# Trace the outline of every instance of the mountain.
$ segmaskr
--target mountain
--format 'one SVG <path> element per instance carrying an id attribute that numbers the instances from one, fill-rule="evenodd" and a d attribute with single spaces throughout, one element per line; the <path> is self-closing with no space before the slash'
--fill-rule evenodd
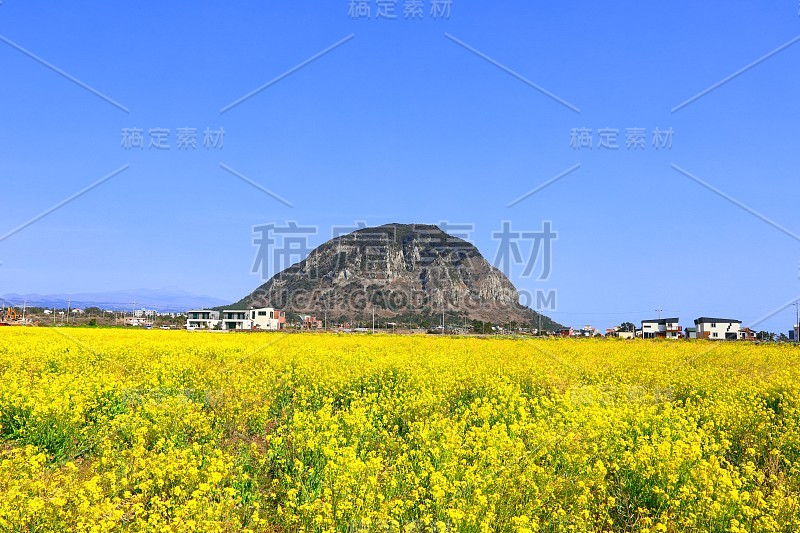
<path id="1" fill-rule="evenodd" d="M 27 306 L 66 308 L 69 302 L 72 308 L 98 307 L 111 310 L 132 309 L 134 305 L 136 309 L 146 308 L 164 312 L 182 312 L 192 308 L 209 308 L 223 305 L 228 301 L 213 297 L 199 295 L 177 289 L 165 288 L 156 290 L 150 289 L 144 289 L 83 293 L 61 294 L 20 294 L 12 293 L 3 295 L 0 305 L 5 306 L 11 305 L 20 306 L 27 302 Z"/>
<path id="2" fill-rule="evenodd" d="M 489 264 L 472 243 L 447 234 L 435 225 L 394 223 L 372 228 L 366 228 L 332 239 L 313 250 L 306 259 L 275 275 L 252 293 L 235 304 L 230 308 L 275 307 L 290 312 L 322 315 L 324 309 L 332 320 L 356 320 L 371 317 L 373 310 L 378 317 L 410 321 L 424 317 L 434 324 L 439 323 L 443 312 L 453 318 L 488 321 L 498 323 L 513 321 L 538 326 L 539 314 L 519 304 L 519 295 L 515 287 L 501 271 Z M 541 316 L 542 329 L 553 330 L 562 327 L 547 317 Z"/>

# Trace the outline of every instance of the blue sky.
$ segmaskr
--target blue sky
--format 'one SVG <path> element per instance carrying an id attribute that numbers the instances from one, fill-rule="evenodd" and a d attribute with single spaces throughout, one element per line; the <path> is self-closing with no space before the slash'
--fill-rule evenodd
<path id="1" fill-rule="evenodd" d="M 537 230 L 548 219 L 557 233 L 549 279 L 523 278 L 520 264 L 509 275 L 521 290 L 557 291 L 557 310 L 547 313 L 564 324 L 605 326 L 652 317 L 658 306 L 688 325 L 695 316 L 733 316 L 749 325 L 800 295 L 800 241 L 775 226 L 800 234 L 798 120 L 800 112 L 800 42 L 789 45 L 674 113 L 675 107 L 800 36 L 798 2 L 568 2 L 452 2 L 450 18 L 432 18 L 428 0 L 422 20 L 403 19 L 404 0 L 397 0 L 397 20 L 377 19 L 374 0 L 370 19 L 349 17 L 347 0 L 324 2 L 240 2 L 236 7 L 217 2 L 66 3 L 5 0 L 0 5 L 0 203 L 2 236 L 126 164 L 127 169 L 0 243 L 0 292 L 64 293 L 168 286 L 237 301 L 263 281 L 251 269 L 256 252 L 252 229 L 254 225 L 292 221 L 321 228 L 309 245 L 324 243 L 333 224 L 451 221 L 475 224 L 471 239 L 491 261 L 499 244 L 491 236 L 508 219 L 516 230 Z M 122 128 L 170 129 L 169 150 L 122 148 Z M 226 112 L 219 110 L 351 35 L 346 42 Z M 19 46 L 129 110 L 125 112 L 13 47 Z M 787 307 L 757 327 L 788 331 L 795 311 Z M 197 128 L 197 150 L 176 149 L 177 128 Z M 204 129 L 225 129 L 223 148 L 206 149 L 201 145 Z M 598 149 L 600 128 L 618 129 L 619 150 Z M 572 130 L 592 129 L 593 149 L 570 147 Z M 654 128 L 674 131 L 671 149 L 657 149 L 650 143 Z M 625 149 L 628 128 L 645 128 L 645 149 Z M 221 163 L 292 203 L 287 206 L 219 167 Z M 579 163 L 579 168 L 510 208 L 511 202 Z M 552 98 L 497 66 L 514 72 L 552 94 Z M 728 195 L 727 199 L 700 184 L 699 180 Z M 732 200 L 770 220 L 770 225 Z"/>

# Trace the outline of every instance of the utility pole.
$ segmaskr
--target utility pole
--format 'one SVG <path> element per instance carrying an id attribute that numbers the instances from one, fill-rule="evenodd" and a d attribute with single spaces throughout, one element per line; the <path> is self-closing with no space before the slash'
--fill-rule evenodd
<path id="1" fill-rule="evenodd" d="M 796 337 L 800 336 L 800 299 L 794 303 L 794 341 L 796 345 L 800 340 Z"/>
<path id="2" fill-rule="evenodd" d="M 27 301 L 28 300 L 24 299 L 22 315 L 22 320 L 23 324 L 25 322 L 26 306 Z"/>
<path id="3" fill-rule="evenodd" d="M 53 324 L 55 327 L 56 323 L 56 314 L 55 307 L 52 308 L 53 320 Z"/>
<path id="4" fill-rule="evenodd" d="M 375 308 L 373 303 L 372 314 L 372 332 L 374 335 L 375 331 Z"/>
<path id="5" fill-rule="evenodd" d="M 658 312 L 658 318 L 660 321 L 661 315 L 660 317 L 662 310 L 659 305 L 659 307 L 655 310 Z"/>
<path id="6" fill-rule="evenodd" d="M 67 317 L 66 317 L 68 322 L 69 321 L 71 305 L 71 299 L 68 299 Z"/>

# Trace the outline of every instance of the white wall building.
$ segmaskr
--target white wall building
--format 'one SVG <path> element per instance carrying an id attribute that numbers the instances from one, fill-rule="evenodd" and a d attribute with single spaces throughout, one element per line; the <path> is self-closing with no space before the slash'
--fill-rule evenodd
<path id="1" fill-rule="evenodd" d="M 251 320 L 254 328 L 262 330 L 276 330 L 283 329 L 285 322 L 285 312 L 277 310 L 273 308 L 256 308 L 249 311 Z"/>
<path id="2" fill-rule="evenodd" d="M 280 311 L 273 308 L 259 308 L 250 310 L 238 309 L 227 309 L 220 312 L 209 310 L 190 310 L 185 313 L 187 317 L 186 326 L 187 330 L 206 330 L 217 329 L 225 331 L 244 331 L 256 329 L 261 330 L 278 330 L 283 329 L 286 320 L 284 311 Z"/>
<path id="3" fill-rule="evenodd" d="M 124 324 L 128 326 L 136 327 L 145 326 L 153 326 L 153 321 L 143 317 L 138 318 L 134 317 L 124 317 Z"/>
<path id="4" fill-rule="evenodd" d="M 253 324 L 249 317 L 250 313 L 248 310 L 223 310 L 221 322 L 222 324 L 222 329 L 226 331 L 243 330 L 252 330 Z"/>
<path id="5" fill-rule="evenodd" d="M 186 330 L 209 329 L 215 329 L 221 325 L 219 311 L 206 310 L 202 309 L 200 310 L 190 310 L 186 312 L 187 319 L 186 326 Z"/>
<path id="6" fill-rule="evenodd" d="M 680 318 L 670 318 L 642 320 L 642 337 L 646 339 L 660 338 L 679 339 L 682 335 L 681 327 L 678 323 Z"/>
<path id="7" fill-rule="evenodd" d="M 732 319 L 720 318 L 700 317 L 693 322 L 697 328 L 697 338 L 713 340 L 737 340 L 739 333 L 741 321 Z"/>

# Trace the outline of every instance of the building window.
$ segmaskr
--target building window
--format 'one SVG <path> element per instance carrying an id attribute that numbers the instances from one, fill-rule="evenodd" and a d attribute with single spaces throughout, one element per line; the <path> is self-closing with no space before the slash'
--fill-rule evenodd
<path id="1" fill-rule="evenodd" d="M 717 327 L 717 324 L 715 323 L 711 323 L 711 327 L 713 328 Z"/>
<path id="2" fill-rule="evenodd" d="M 714 338 L 718 337 L 718 333 L 717 332 L 713 332 L 712 335 L 712 337 L 716 337 Z"/>

